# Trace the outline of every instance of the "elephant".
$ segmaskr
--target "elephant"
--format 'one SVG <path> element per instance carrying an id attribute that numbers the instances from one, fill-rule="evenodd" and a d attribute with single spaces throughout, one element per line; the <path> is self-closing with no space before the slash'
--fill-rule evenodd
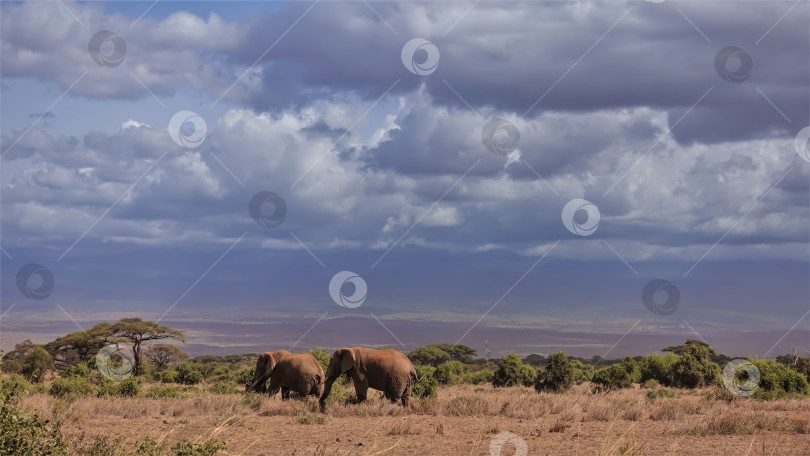
<path id="1" fill-rule="evenodd" d="M 337 378 L 348 371 L 353 381 L 358 402 L 363 402 L 367 397 L 367 391 L 369 387 L 383 392 L 385 397 L 393 403 L 400 399 L 403 406 L 408 408 L 413 381 L 420 381 L 410 360 L 402 353 L 393 349 L 385 349 L 379 350 L 360 347 L 353 348 L 339 348 L 332 354 L 326 373 L 326 378 L 323 392 L 319 400 L 321 413 L 325 410 L 325 400 L 329 396 L 332 385 Z"/>
<path id="2" fill-rule="evenodd" d="M 271 397 L 281 390 L 283 400 L 289 399 L 290 391 L 295 391 L 303 397 L 316 394 L 319 398 L 323 391 L 323 382 L 325 378 L 322 368 L 312 355 L 305 353 L 291 353 L 285 350 L 279 350 L 274 352 L 264 352 L 258 359 L 253 383 L 246 387 L 246 392 L 254 390 L 261 393 L 268 392 Z M 270 385 L 266 388 L 266 382 L 269 377 Z"/>

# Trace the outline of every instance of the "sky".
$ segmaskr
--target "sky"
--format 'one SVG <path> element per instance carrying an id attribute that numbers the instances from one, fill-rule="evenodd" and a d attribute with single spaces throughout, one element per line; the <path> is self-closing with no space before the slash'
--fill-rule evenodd
<path id="1" fill-rule="evenodd" d="M 732 356 L 773 356 L 810 348 L 810 3 L 798 1 L 491 1 L 88 2 L 42 1 L 0 2 L 0 315 L 0 350 L 26 339 L 41 343 L 100 322 L 137 316 L 187 331 L 186 352 L 220 354 L 359 345 L 407 350 L 433 343 L 463 343 L 496 357 L 510 352 L 616 357 L 654 352 L 687 339 L 701 339 Z"/>

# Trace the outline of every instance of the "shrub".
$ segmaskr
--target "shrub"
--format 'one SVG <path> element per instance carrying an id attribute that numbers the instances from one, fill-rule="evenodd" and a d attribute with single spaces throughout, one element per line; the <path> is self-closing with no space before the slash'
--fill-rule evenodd
<path id="1" fill-rule="evenodd" d="M 500 359 L 498 364 L 498 368 L 493 377 L 492 384 L 496 387 L 505 387 L 517 385 L 522 385 L 529 386 L 533 384 L 537 377 L 537 372 L 534 367 L 523 363 L 517 354 L 512 353 Z"/>
<path id="2" fill-rule="evenodd" d="M 412 387 L 412 394 L 416 397 L 424 397 L 435 398 L 437 394 L 438 382 L 434 376 L 435 368 L 428 366 L 414 366 L 418 377 L 419 377 L 419 381 L 415 381 Z"/>
<path id="3" fill-rule="evenodd" d="M 9 378 L 4 380 L 0 379 L 0 384 L 2 384 L 2 389 L 12 389 L 18 393 L 28 394 L 32 389 L 32 385 L 22 376 L 18 374 L 13 374 L 9 376 Z"/>
<path id="4" fill-rule="evenodd" d="M 208 388 L 211 393 L 218 394 L 230 394 L 238 392 L 232 382 L 224 381 L 217 381 Z"/>
<path id="5" fill-rule="evenodd" d="M 201 369 L 200 365 L 189 362 L 180 362 L 177 367 L 177 382 L 191 385 L 200 383 L 205 379 Z"/>
<path id="6" fill-rule="evenodd" d="M 586 381 L 590 381 L 592 376 L 594 372 L 594 366 L 590 364 L 583 363 L 580 359 L 573 359 L 569 358 L 570 362 L 572 365 L 574 372 L 574 384 L 580 384 Z"/>
<path id="7" fill-rule="evenodd" d="M 170 398 L 179 398 L 180 396 L 178 389 L 174 386 L 168 386 L 154 385 L 149 388 L 145 393 L 146 397 L 153 399 Z"/>
<path id="8" fill-rule="evenodd" d="M 60 375 L 62 377 L 69 377 L 73 376 L 84 377 L 86 378 L 90 375 L 91 369 L 88 365 L 84 363 L 80 363 L 70 367 L 61 372 Z"/>
<path id="9" fill-rule="evenodd" d="M 758 389 L 755 391 L 753 397 L 759 399 L 771 399 L 795 397 L 803 397 L 810 393 L 810 385 L 804 376 L 782 364 L 773 361 L 758 359 L 754 359 L 749 361 L 756 366 L 760 373 L 760 381 Z"/>
<path id="10" fill-rule="evenodd" d="M 467 366 L 458 361 L 448 361 L 437 367 L 433 375 L 440 384 L 448 384 L 457 383 L 467 371 Z"/>
<path id="11" fill-rule="evenodd" d="M 38 413 L 20 408 L 17 387 L 4 381 L 0 386 L 0 455 L 28 455 L 32 456 L 49 455 L 67 455 L 68 445 L 64 440 L 58 423 L 49 426 L 47 421 L 40 419 Z"/>
<path id="12" fill-rule="evenodd" d="M 462 379 L 463 383 L 468 383 L 476 385 L 486 383 L 491 383 L 493 380 L 495 372 L 490 369 L 483 369 L 473 372 L 469 372 L 465 373 Z"/>
<path id="13" fill-rule="evenodd" d="M 153 376 L 155 379 L 163 383 L 179 383 L 179 372 L 175 371 L 165 370 L 156 373 Z"/>
<path id="14" fill-rule="evenodd" d="M 323 414 L 317 413 L 312 413 L 300 416 L 295 420 L 299 424 L 307 425 L 316 424 L 325 424 L 327 418 Z"/>
<path id="15" fill-rule="evenodd" d="M 255 365 L 248 368 L 242 370 L 237 373 L 236 377 L 236 381 L 238 385 L 245 386 L 252 384 L 255 371 L 256 367 Z"/>
<path id="16" fill-rule="evenodd" d="M 75 399 L 85 395 L 90 394 L 92 390 L 90 382 L 87 378 L 74 376 L 72 377 L 55 379 L 51 384 L 48 393 L 53 396 L 59 398 Z"/>
<path id="17" fill-rule="evenodd" d="M 535 389 L 539 392 L 543 391 L 556 392 L 562 392 L 566 391 L 572 387 L 577 379 L 577 375 L 582 376 L 584 371 L 578 369 L 571 361 L 564 352 L 558 352 L 549 356 L 547 365 L 539 371 L 535 385 Z"/>
<path id="18" fill-rule="evenodd" d="M 707 347 L 699 345 L 688 345 L 684 352 L 673 366 L 673 386 L 688 388 L 694 388 L 721 384 L 720 367 L 710 359 L 710 352 Z"/>
<path id="19" fill-rule="evenodd" d="M 214 456 L 221 450 L 227 449 L 227 445 L 222 441 L 211 439 L 199 444 L 190 442 L 186 440 L 179 442 L 172 447 L 171 450 L 176 456 Z"/>
<path id="20" fill-rule="evenodd" d="M 331 358 L 329 351 L 326 348 L 318 347 L 313 349 L 309 349 L 305 352 L 313 356 L 320 365 L 325 373 Z M 252 381 L 252 372 L 250 378 Z M 255 366 L 254 369 L 255 372 Z"/>
<path id="21" fill-rule="evenodd" d="M 140 391 L 140 382 L 138 378 L 134 376 L 130 376 L 117 383 L 116 394 L 123 397 L 137 397 Z"/>
<path id="22" fill-rule="evenodd" d="M 53 358 L 44 348 L 37 346 L 30 351 L 23 359 L 21 373 L 32 382 L 39 382 L 43 381 L 45 375 L 48 370 L 53 370 Z"/>
<path id="23" fill-rule="evenodd" d="M 671 353 L 665 354 L 654 354 L 643 356 L 639 364 L 641 377 L 639 381 L 644 382 L 649 380 L 653 380 L 662 385 L 666 386 L 670 386 L 674 385 L 674 367 L 679 359 L 678 355 Z"/>
<path id="24" fill-rule="evenodd" d="M 600 369 L 594 372 L 592 379 L 592 382 L 600 386 L 606 392 L 614 389 L 629 388 L 632 384 L 632 375 L 623 363 L 618 363 Z"/>
<path id="25" fill-rule="evenodd" d="M 651 400 L 662 398 L 673 398 L 678 396 L 677 392 L 673 390 L 665 388 L 655 388 L 647 392 L 647 398 Z"/>

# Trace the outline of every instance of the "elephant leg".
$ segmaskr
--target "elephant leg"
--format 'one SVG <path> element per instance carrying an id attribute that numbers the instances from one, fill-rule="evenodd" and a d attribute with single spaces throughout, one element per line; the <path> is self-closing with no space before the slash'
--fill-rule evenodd
<path id="1" fill-rule="evenodd" d="M 284 386 L 281 387 L 282 400 L 288 400 L 290 396 L 290 389 Z"/>
<path id="2" fill-rule="evenodd" d="M 271 377 L 270 385 L 268 389 L 268 393 L 271 397 L 276 395 L 281 387 L 281 381 L 280 377 Z"/>
<path id="3" fill-rule="evenodd" d="M 412 386 L 409 381 L 409 383 L 402 395 L 401 400 L 403 407 L 408 408 L 409 408 L 409 400 L 412 390 Z"/>
<path id="4" fill-rule="evenodd" d="M 355 380 L 354 385 L 358 403 L 364 402 L 367 398 L 368 385 L 367 381 L 361 381 Z"/>

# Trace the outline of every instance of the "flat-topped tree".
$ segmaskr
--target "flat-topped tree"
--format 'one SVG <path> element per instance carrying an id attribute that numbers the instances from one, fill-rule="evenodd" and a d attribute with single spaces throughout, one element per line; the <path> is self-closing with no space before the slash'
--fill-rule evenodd
<path id="1" fill-rule="evenodd" d="M 184 332 L 152 321 L 145 321 L 140 318 L 124 318 L 113 324 L 111 328 L 115 337 L 125 339 L 131 343 L 134 357 L 133 375 L 139 375 L 141 366 L 141 352 L 143 343 L 154 340 L 171 339 L 175 339 L 185 342 Z"/>

